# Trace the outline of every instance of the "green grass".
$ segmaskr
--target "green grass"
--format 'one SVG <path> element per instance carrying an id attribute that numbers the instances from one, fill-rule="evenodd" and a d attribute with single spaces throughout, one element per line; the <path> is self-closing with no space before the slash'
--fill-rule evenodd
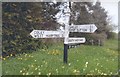
<path id="1" fill-rule="evenodd" d="M 108 40 L 105 44 L 104 46 L 96 46 L 82 45 L 78 46 L 80 47 L 74 48 L 69 49 L 68 54 L 68 64 L 64 64 L 63 61 L 63 44 L 57 44 L 53 46 L 48 49 L 45 49 L 39 50 L 36 52 L 31 53 L 27 54 L 23 54 L 14 58 L 12 57 L 8 58 L 4 60 L 3 60 L 2 64 L 3 68 L 2 73 L 4 75 L 40 75 L 38 74 L 45 75 L 80 75 L 84 75 L 88 74 L 95 75 L 114 75 L 118 73 L 117 71 L 118 69 L 118 55 L 117 48 L 118 50 L 117 40 Z"/>

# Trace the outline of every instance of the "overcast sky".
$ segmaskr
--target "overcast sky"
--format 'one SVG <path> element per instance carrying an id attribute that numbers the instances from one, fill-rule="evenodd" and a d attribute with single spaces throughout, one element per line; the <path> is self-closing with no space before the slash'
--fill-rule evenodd
<path id="1" fill-rule="evenodd" d="M 102 8 L 103 6 L 106 10 L 107 12 L 108 10 L 108 15 L 112 18 L 112 22 L 117 25 L 118 23 L 118 3 L 116 2 L 102 2 Z"/>
<path id="2" fill-rule="evenodd" d="M 105 11 L 108 11 L 108 14 L 111 18 L 113 24 L 118 25 L 118 4 L 119 0 L 110 0 L 112 1 L 108 0 L 100 0 L 102 7 L 103 7 L 107 10 Z M 118 28 L 117 30 L 114 32 L 118 32 Z"/>

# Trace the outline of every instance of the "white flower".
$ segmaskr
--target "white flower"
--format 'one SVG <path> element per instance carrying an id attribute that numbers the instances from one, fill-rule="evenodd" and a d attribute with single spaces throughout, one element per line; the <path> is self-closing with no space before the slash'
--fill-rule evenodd
<path id="1" fill-rule="evenodd" d="M 97 67 L 99 64 L 101 63 L 97 63 Z"/>
<path id="2" fill-rule="evenodd" d="M 36 71 L 38 68 L 35 68 Z"/>
<path id="3" fill-rule="evenodd" d="M 87 67 L 88 63 L 87 61 L 85 64 L 85 67 Z"/>
<path id="4" fill-rule="evenodd" d="M 46 74 L 49 75 L 51 75 L 51 73 Z"/>
<path id="5" fill-rule="evenodd" d="M 38 75 L 41 75 L 41 72 L 38 72 Z"/>
<path id="6" fill-rule="evenodd" d="M 21 69 L 20 74 L 22 71 Z"/>
<path id="7" fill-rule="evenodd" d="M 43 67 L 43 65 L 40 66 Z"/>
<path id="8" fill-rule="evenodd" d="M 76 70 L 73 71 L 74 73 L 78 71 Z"/>
<path id="9" fill-rule="evenodd" d="M 87 67 L 87 65 L 84 66 Z"/>
<path id="10" fill-rule="evenodd" d="M 28 73 L 25 74 L 28 75 Z"/>
<path id="11" fill-rule="evenodd" d="M 65 68 L 63 65 L 62 68 Z"/>
<path id="12" fill-rule="evenodd" d="M 55 70 L 58 71 L 58 69 Z"/>
<path id="13" fill-rule="evenodd" d="M 105 72 L 104 75 L 107 75 Z"/>
<path id="14" fill-rule="evenodd" d="M 97 70 L 97 68 L 94 69 Z"/>
<path id="15" fill-rule="evenodd" d="M 70 66 L 71 64 L 72 63 L 67 64 Z"/>
<path id="16" fill-rule="evenodd" d="M 88 62 L 85 63 L 88 64 Z"/>
<path id="17" fill-rule="evenodd" d="M 22 74 L 25 75 L 25 73 Z"/>
<path id="18" fill-rule="evenodd" d="M 85 71 L 85 68 L 82 70 Z"/>

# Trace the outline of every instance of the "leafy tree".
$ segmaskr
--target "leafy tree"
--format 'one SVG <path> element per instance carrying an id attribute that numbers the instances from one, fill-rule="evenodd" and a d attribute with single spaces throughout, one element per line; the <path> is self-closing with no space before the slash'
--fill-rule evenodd
<path id="1" fill-rule="evenodd" d="M 61 4 L 59 3 L 55 4 L 51 2 L 52 3 L 44 2 L 35 3 L 27 2 L 3 2 L 2 5 L 2 19 L 3 17 L 2 24 L 2 30 L 3 28 L 2 34 L 2 38 L 3 48 L 2 46 L 3 55 L 6 56 L 10 54 L 22 53 L 29 50 L 35 50 L 39 47 L 43 48 L 43 45 L 40 39 L 35 39 L 30 36 L 30 32 L 35 29 L 48 29 L 46 30 L 56 29 L 58 23 L 56 21 L 55 16 L 58 11 L 59 11 L 58 6 Z"/>
<path id="2" fill-rule="evenodd" d="M 109 32 L 111 30 L 109 25 L 107 12 L 105 10 L 102 6 L 101 8 L 101 4 L 100 2 L 96 2 L 96 3 L 94 6 L 92 2 L 74 2 L 72 5 L 72 16 L 71 21 L 72 23 L 77 25 L 86 24 L 95 24 L 97 27 L 98 28 L 95 33 L 92 34 L 80 33 L 75 32 L 77 33 L 70 33 L 70 36 L 74 36 L 79 37 L 77 36 L 81 37 L 80 36 L 88 37 L 85 39 L 93 39 L 93 37 L 96 38 L 96 41 L 98 36 L 97 34 L 99 34 L 100 36 L 101 34 L 102 37 L 99 39 L 105 41 L 102 39 L 107 38 L 107 32 Z M 105 34 L 103 35 L 105 36 L 103 36 L 102 35 Z M 90 37 L 91 35 L 92 37 Z M 89 42 L 88 40 L 87 42 Z"/>
<path id="3" fill-rule="evenodd" d="M 107 17 L 107 13 L 104 8 L 101 7 L 101 3 L 100 2 L 96 2 L 96 3 L 92 8 L 93 11 L 92 16 L 93 16 L 95 25 L 98 27 L 97 32 L 97 33 L 101 33 L 109 31 L 108 30 L 107 26 L 109 23 L 107 21 L 108 15 Z"/>

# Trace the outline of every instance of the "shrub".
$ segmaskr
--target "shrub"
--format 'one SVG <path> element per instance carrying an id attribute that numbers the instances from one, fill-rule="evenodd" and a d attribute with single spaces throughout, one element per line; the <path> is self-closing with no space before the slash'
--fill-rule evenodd
<path id="1" fill-rule="evenodd" d="M 86 38 L 87 42 L 86 40 L 86 44 L 91 45 L 96 45 L 103 46 L 104 44 L 105 39 L 106 41 L 107 36 L 103 33 L 99 34 L 93 33 L 94 34 L 90 34 L 89 37 Z"/>
<path id="2" fill-rule="evenodd" d="M 117 34 L 114 32 L 107 32 L 107 39 L 116 39 L 117 38 Z"/>

